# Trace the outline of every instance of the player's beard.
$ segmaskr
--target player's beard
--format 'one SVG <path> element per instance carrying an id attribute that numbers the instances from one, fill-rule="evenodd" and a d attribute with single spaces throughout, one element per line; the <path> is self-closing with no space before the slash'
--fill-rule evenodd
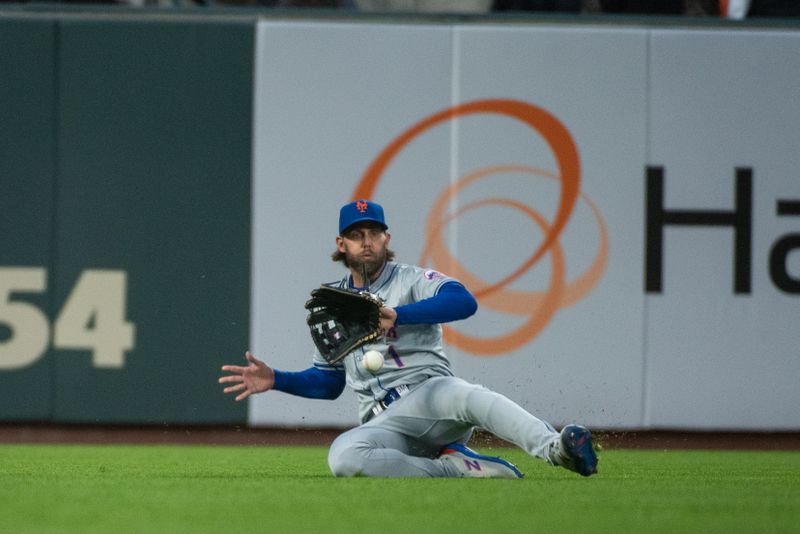
<path id="1" fill-rule="evenodd" d="M 366 260 L 353 255 L 346 251 L 345 252 L 346 265 L 357 272 L 362 273 L 366 269 L 367 276 L 372 279 L 379 273 L 387 259 L 387 246 L 385 245 L 378 250 L 373 250 L 372 258 Z"/>

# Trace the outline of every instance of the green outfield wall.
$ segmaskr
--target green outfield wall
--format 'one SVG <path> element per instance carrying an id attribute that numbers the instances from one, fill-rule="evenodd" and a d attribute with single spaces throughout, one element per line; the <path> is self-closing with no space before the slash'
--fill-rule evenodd
<path id="1" fill-rule="evenodd" d="M 250 207 L 253 23 L 204 19 L 170 20 L 71 16 L 0 19 L 0 187 L 0 419 L 103 423 L 216 423 L 245 421 L 246 406 L 223 401 L 216 380 L 220 364 L 247 347 L 249 326 L 250 260 Z"/>

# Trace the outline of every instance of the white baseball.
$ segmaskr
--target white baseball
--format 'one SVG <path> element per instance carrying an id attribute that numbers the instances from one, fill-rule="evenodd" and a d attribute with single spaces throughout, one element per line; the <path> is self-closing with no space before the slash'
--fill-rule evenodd
<path id="1" fill-rule="evenodd" d="M 379 352 L 375 350 L 371 350 L 364 353 L 362 361 L 362 365 L 368 370 L 372 372 L 376 372 L 382 368 L 384 364 L 384 359 L 383 355 Z"/>

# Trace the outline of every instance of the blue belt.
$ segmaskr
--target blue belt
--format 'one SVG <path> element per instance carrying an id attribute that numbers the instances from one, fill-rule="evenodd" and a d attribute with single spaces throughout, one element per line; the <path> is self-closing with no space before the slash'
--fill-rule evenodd
<path id="1" fill-rule="evenodd" d="M 409 386 L 405 385 L 401 385 L 390 389 L 389 389 L 384 397 L 375 404 L 372 409 L 373 414 L 377 415 L 385 410 L 390 405 L 404 396 L 409 392 Z"/>

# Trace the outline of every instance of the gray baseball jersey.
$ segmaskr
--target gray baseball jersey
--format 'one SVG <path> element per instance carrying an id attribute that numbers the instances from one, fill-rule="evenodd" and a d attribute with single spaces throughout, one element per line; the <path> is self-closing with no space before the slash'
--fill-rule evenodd
<path id="1" fill-rule="evenodd" d="M 314 365 L 321 369 L 345 370 L 347 383 L 357 394 L 359 402 L 359 416 L 362 422 L 369 419 L 374 402 L 382 399 L 388 390 L 399 385 L 414 385 L 434 376 L 453 376 L 449 361 L 443 352 L 442 327 L 437 324 L 397 325 L 375 342 L 367 345 L 351 353 L 335 366 L 328 364 L 316 350 L 314 356 Z M 420 301 L 435 296 L 439 289 L 444 283 L 456 280 L 441 273 L 416 266 L 388 261 L 378 279 L 370 284 L 370 292 L 381 298 L 388 307 L 395 307 Z M 370 372 L 361 365 L 363 353 L 373 349 L 384 355 L 384 366 L 376 372 Z M 350 275 L 331 285 L 338 287 L 349 287 Z"/>
<path id="2" fill-rule="evenodd" d="M 382 338 L 347 355 L 341 363 L 331 367 L 316 351 L 313 364 L 318 368 L 345 371 L 348 384 L 358 395 L 361 425 L 340 435 L 331 446 L 328 459 L 331 470 L 336 476 L 452 477 L 464 475 L 438 456 L 442 446 L 454 442 L 466 443 L 476 425 L 553 464 L 559 436 L 548 423 L 535 417 L 504 396 L 479 385 L 469 383 L 454 376 L 443 350 L 442 329 L 439 324 L 397 325 Z M 388 262 L 377 280 L 371 284 L 370 291 L 379 296 L 389 308 L 413 303 L 435 296 L 443 284 L 455 280 L 438 272 L 411 265 Z M 375 349 L 384 355 L 384 366 L 376 372 L 367 371 L 361 363 L 364 353 Z M 384 398 L 388 390 L 399 386 L 406 388 L 406 394 L 383 410 L 373 412 L 376 402 Z M 347 288 L 351 277 L 347 276 L 333 285 Z"/>

